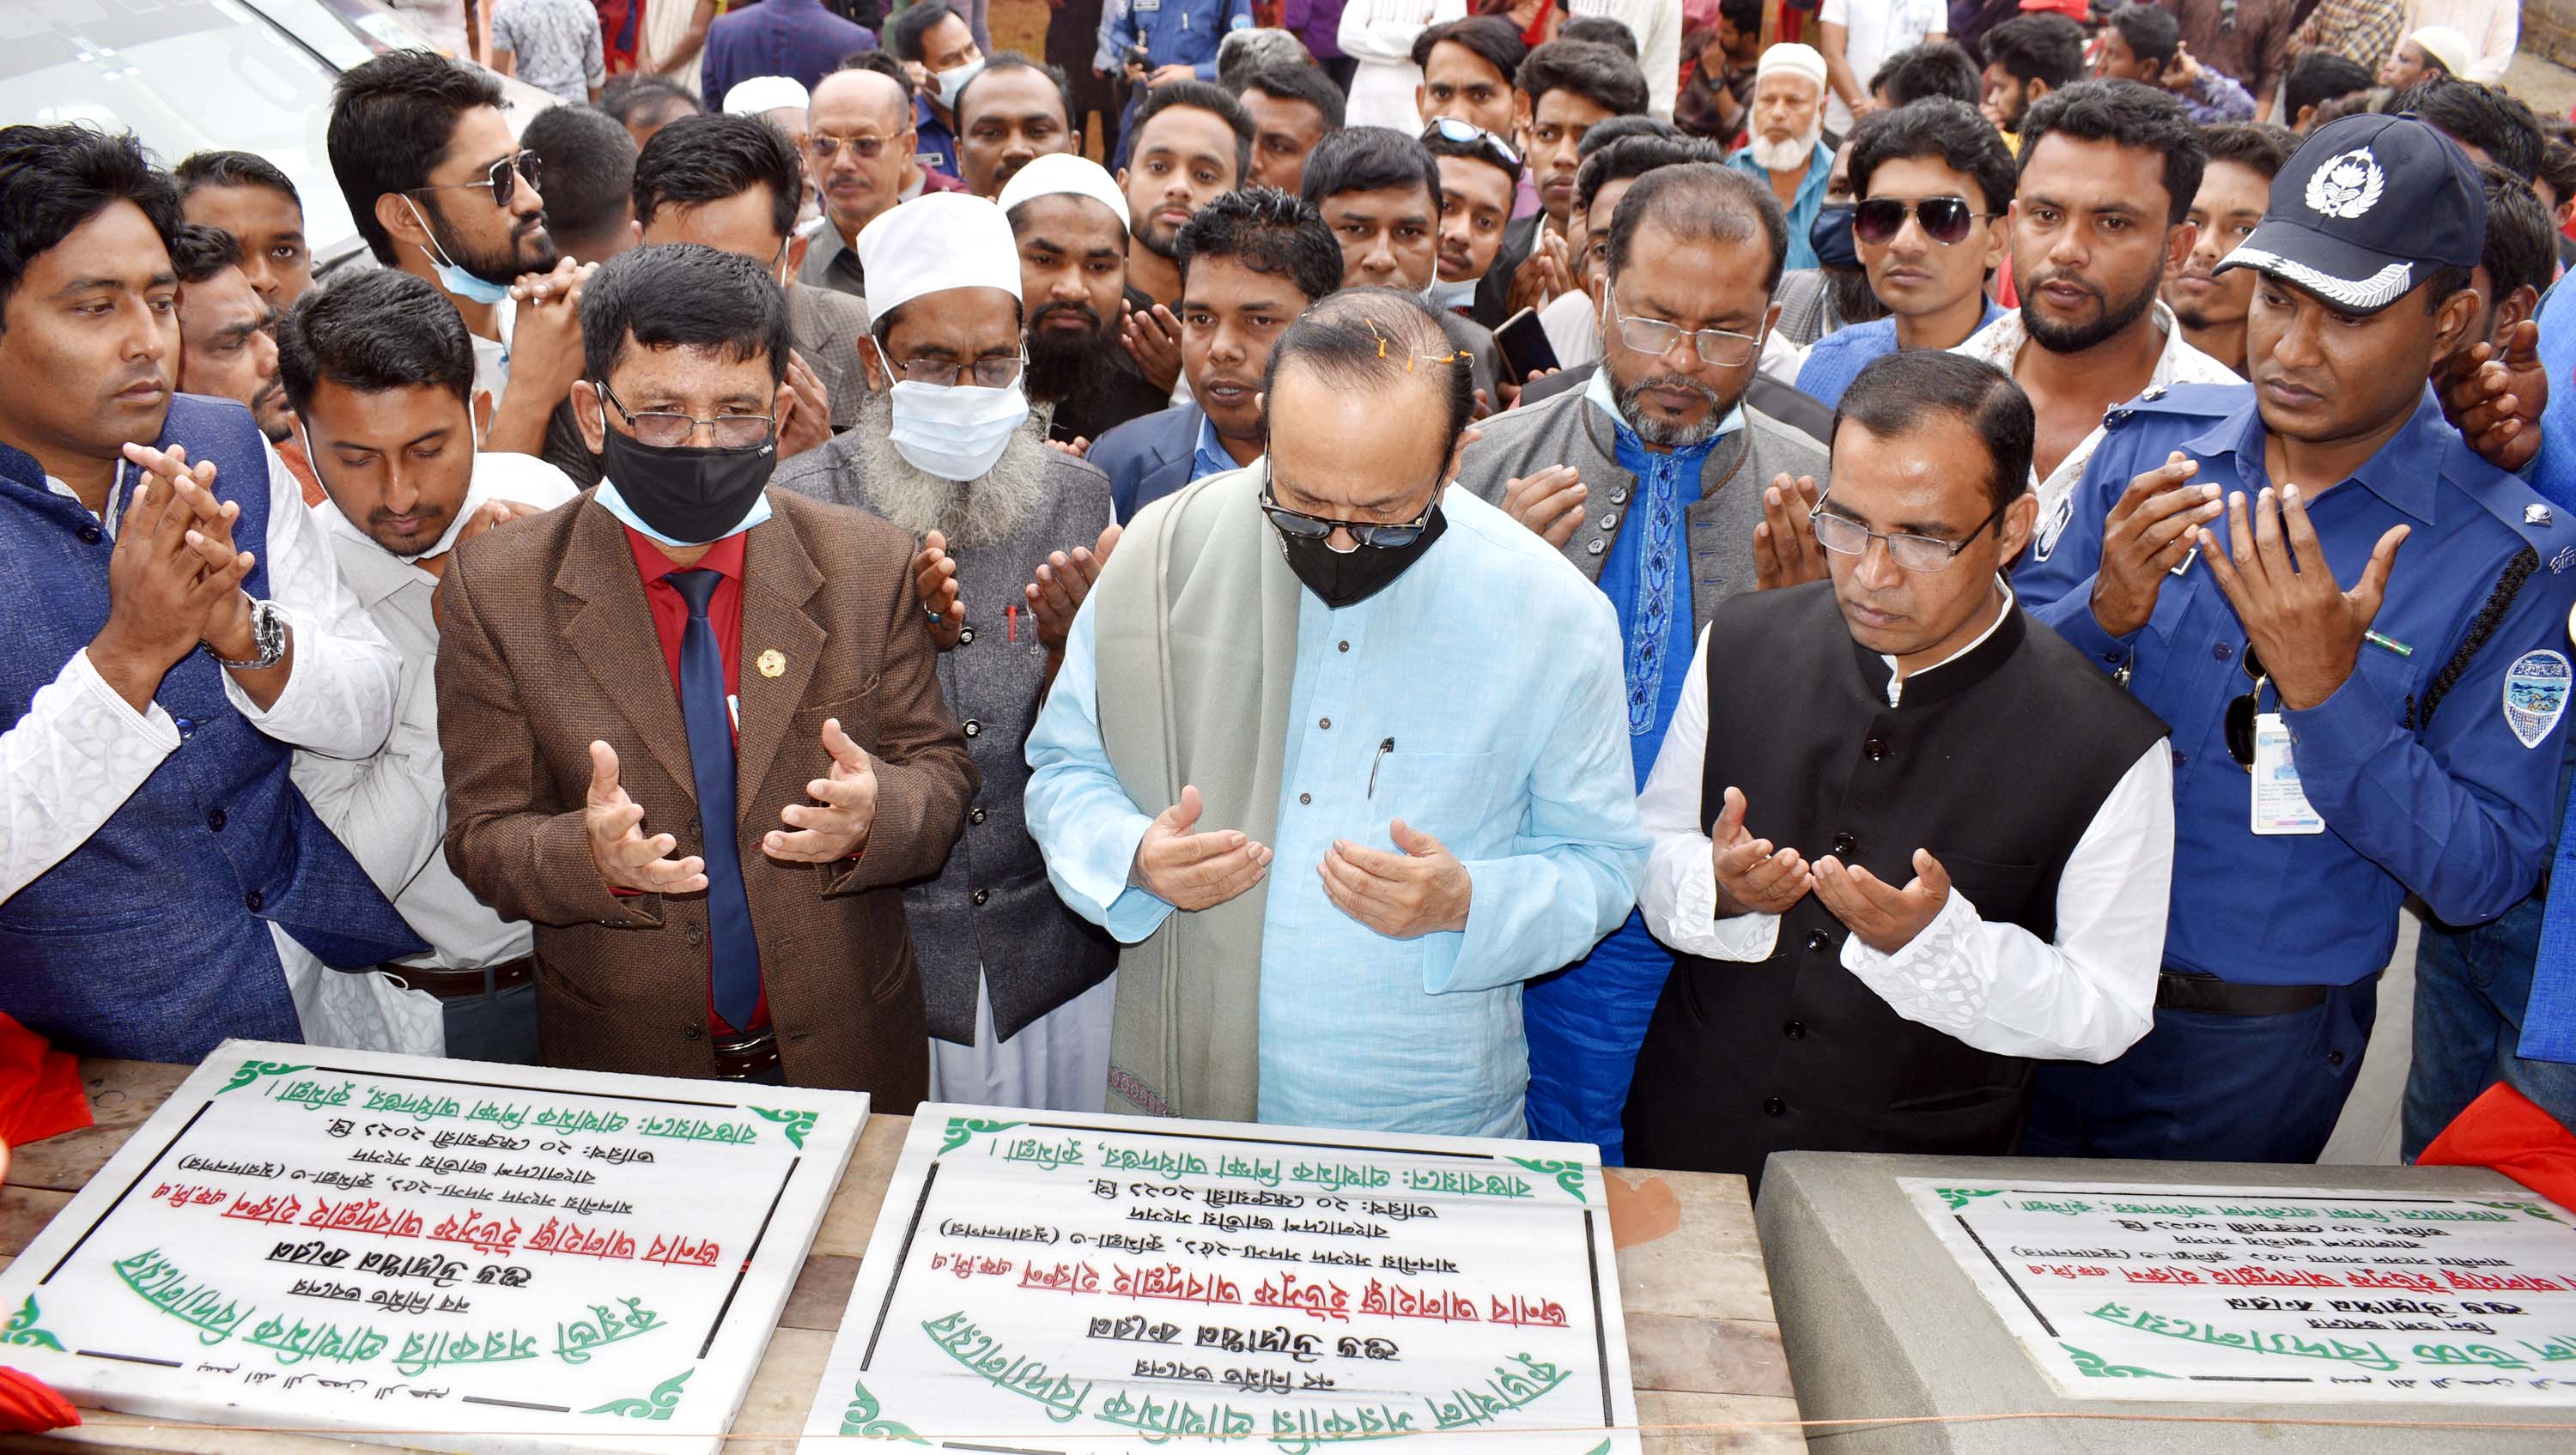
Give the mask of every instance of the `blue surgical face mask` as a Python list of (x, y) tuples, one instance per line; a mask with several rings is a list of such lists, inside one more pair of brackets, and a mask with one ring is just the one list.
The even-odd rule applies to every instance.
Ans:
[(510, 284), (490, 282), (454, 264), (447, 258), (432, 229), (412, 199), (406, 196), (402, 199), (414, 212), (429, 240), (429, 246), (424, 249), (443, 288), (451, 294), (483, 306), (495, 305), (508, 295)]
[(1823, 267), (1857, 271), (1861, 267), (1852, 228), (1853, 203), (1830, 203), (1821, 207), (1810, 225), (1809, 242)]

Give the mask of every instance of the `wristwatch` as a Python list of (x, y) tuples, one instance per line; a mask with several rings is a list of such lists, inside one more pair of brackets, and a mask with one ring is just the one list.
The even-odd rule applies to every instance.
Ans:
[(233, 670), (265, 670), (274, 667), (286, 658), (288, 636), (286, 621), (271, 601), (254, 599), (250, 608), (256, 654), (248, 660), (229, 660), (216, 653), (210, 645), (204, 648), (218, 666)]

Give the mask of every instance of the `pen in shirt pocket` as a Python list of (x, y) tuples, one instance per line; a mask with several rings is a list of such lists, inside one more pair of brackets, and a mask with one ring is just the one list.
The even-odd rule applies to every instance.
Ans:
[(1371, 770), (1368, 781), (1367, 798), (1373, 800), (1379, 769), (1385, 758), (1395, 750), (1396, 740), (1391, 736), (1382, 740), (1373, 757)]

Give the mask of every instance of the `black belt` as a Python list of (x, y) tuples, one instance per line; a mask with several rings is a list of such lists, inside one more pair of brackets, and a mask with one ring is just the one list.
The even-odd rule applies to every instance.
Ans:
[(744, 1080), (779, 1065), (778, 1045), (774, 1030), (764, 1029), (749, 1036), (729, 1041), (719, 1041), (714, 1048), (716, 1060), (715, 1076), (719, 1079)]
[(426, 968), (391, 964), (381, 967), (388, 973), (398, 976), (412, 988), (426, 992), (441, 1000), (478, 999), (529, 983), (533, 978), (534, 957), (521, 957), (492, 966), (472, 969)]
[(2155, 1008), (2249, 1016), (2285, 1014), (2313, 1008), (2326, 1002), (2330, 987), (2310, 985), (2277, 985), (2228, 982), (2205, 974), (2165, 970), (2160, 973)]

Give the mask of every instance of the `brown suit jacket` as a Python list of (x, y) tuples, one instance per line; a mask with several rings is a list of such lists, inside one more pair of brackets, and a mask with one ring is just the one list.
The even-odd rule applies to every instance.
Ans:
[[(595, 870), (584, 820), (594, 738), (617, 749), (622, 787), (646, 811), (642, 832), (674, 834), (679, 857), (701, 851), (693, 775), (678, 699), (622, 526), (590, 497), (483, 537), (456, 553), (445, 575), (437, 686), (448, 795), (447, 859), (466, 885), (502, 915), (535, 923), (540, 1034), (548, 1065), (685, 1077), (711, 1076), (706, 896), (612, 895)], [(923, 1001), (897, 886), (936, 874), (958, 835), (977, 779), (959, 727), (944, 703), (910, 568), (911, 538), (878, 518), (773, 489), (774, 517), (748, 533), (739, 678), (736, 839), (784, 1074), (792, 1084), (866, 1090), (885, 1113), (907, 1114), (928, 1087)], [(878, 808), (863, 858), (826, 867), (773, 861), (760, 846), (785, 805), (811, 803), (805, 784), (830, 770), (818, 733), (831, 716), (875, 759)], [(785, 669), (773, 678), (755, 664), (775, 650)]]

